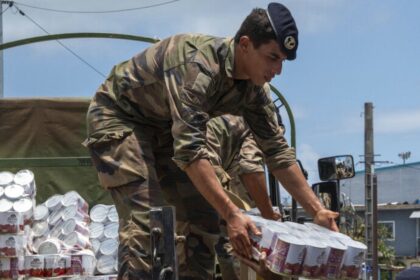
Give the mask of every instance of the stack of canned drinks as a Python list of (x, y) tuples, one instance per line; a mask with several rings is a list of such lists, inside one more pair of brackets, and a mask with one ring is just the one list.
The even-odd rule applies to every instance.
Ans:
[(114, 205), (97, 204), (91, 209), (90, 214), (91, 223), (90, 226), (90, 239), (97, 259), (96, 270), (96, 274), (106, 275), (116, 273), (118, 270), (118, 260), (117, 255), (119, 242), (118, 239), (118, 231), (119, 227), (118, 220), (118, 215)]
[(29, 170), (19, 170), (16, 174), (6, 171), (0, 172), (0, 278), (16, 279), (24, 275), (24, 258), (27, 253), (29, 236), (31, 232), (30, 227), (32, 223), (35, 203), (36, 187), (33, 173)]
[(36, 254), (25, 257), (25, 265), (26, 275), (30, 277), (44, 277), (70, 276), (79, 275), (76, 277), (93, 275), (96, 264), (96, 260), (91, 248), (91, 244), (89, 240), (89, 227), (88, 204), (76, 191), (71, 191), (63, 195), (54, 195), (35, 208), (32, 232), (33, 241), (32, 244), (32, 251)]
[(361, 272), (361, 266), (364, 261), (367, 248), (363, 243), (353, 240), (349, 236), (336, 232), (331, 231), (325, 228), (312, 223), (301, 224), (289, 222), (284, 223), (267, 220), (258, 216), (248, 215), (261, 231), (263, 236), (251, 236), (252, 242), (254, 247), (253, 254), (254, 259), (258, 260), (261, 252), (265, 252), (267, 256), (267, 264), (269, 269), (275, 273), (290, 277), (295, 277), (302, 276), (307, 278), (338, 279), (358, 279)]

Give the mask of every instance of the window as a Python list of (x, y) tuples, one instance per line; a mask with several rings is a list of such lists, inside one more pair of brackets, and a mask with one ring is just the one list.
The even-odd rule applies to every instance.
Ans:
[(387, 240), (392, 241), (396, 240), (395, 239), (395, 221), (379, 221), (378, 224), (378, 234), (384, 236), (380, 236)]

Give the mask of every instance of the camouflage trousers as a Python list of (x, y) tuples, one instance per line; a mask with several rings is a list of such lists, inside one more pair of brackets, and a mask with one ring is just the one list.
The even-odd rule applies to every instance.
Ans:
[[(216, 252), (217, 259), (223, 279), (236, 280), (240, 280), (240, 261), (232, 254), (233, 248), (229, 241), (226, 225), (226, 223), (224, 220), (220, 220), (220, 236), (215, 248)], [(225, 172), (229, 175), (229, 180), (222, 181), (223, 187), (228, 190), (251, 207), (255, 207), (255, 202), (251, 198), (249, 194), (245, 188), (239, 176), (240, 168), (238, 162), (233, 162), (230, 169)]]
[(118, 255), (119, 265), (118, 279), (151, 279), (151, 259), (149, 213), (152, 207), (167, 205), (172, 205), (176, 207), (177, 234), (186, 236), (186, 242), (177, 245), (180, 279), (212, 279), (214, 268), (215, 253), (214, 248), (219, 236), (219, 220), (216, 212), (199, 193), (193, 185), (186, 174), (177, 167), (171, 158), (173, 154), (172, 144), (173, 140), (169, 130), (163, 131), (148, 127), (138, 127), (130, 134), (122, 139), (117, 140), (101, 145), (91, 145), (90, 149), (93, 161), (98, 171), (98, 175), (101, 185), (109, 190), (114, 201), (120, 220), (120, 230), (119, 235), (120, 243)]

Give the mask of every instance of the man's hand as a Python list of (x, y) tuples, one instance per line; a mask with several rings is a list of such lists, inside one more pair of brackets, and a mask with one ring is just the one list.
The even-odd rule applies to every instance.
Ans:
[(282, 219), (282, 215), (279, 213), (273, 210), (272, 209), (271, 213), (266, 214), (264, 213), (261, 214), (263, 218), (271, 220), (278, 221)]
[(339, 232), (337, 225), (335, 221), (335, 219), (337, 219), (339, 215), (339, 213), (335, 212), (325, 209), (321, 209), (315, 214), (314, 218), (314, 222), (319, 225), (327, 228), (333, 231)]
[(280, 275), (275, 273), (268, 269), (266, 259), (266, 253), (262, 252), (258, 263), (252, 260), (246, 259), (239, 255), (234, 254), (241, 260), (241, 262), (245, 264), (256, 272), (258, 276), (262, 277), (264, 279), (276, 280), (280, 280), (284, 278)]
[(252, 256), (252, 247), (248, 233), (248, 231), (255, 235), (261, 235), (261, 232), (257, 229), (255, 225), (250, 218), (245, 215), (239, 211), (235, 211), (230, 214), (226, 219), (229, 238), (231, 244), (236, 253), (250, 259)]

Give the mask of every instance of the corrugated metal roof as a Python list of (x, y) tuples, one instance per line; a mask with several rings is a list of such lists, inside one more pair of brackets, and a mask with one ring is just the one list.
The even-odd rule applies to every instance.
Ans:
[(417, 219), (420, 218), (420, 211), (413, 211), (410, 216), (409, 218)]

